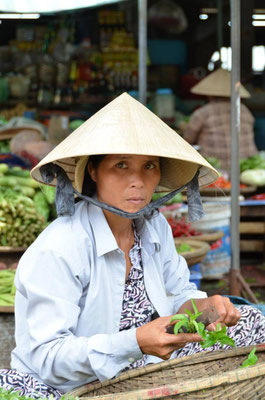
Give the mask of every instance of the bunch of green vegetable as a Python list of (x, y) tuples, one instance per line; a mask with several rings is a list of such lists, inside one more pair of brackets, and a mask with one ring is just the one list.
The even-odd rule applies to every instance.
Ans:
[[(171, 205), (177, 203), (181, 203), (182, 201), (182, 196), (181, 192), (179, 192), (171, 199), (167, 201), (164, 205)], [(159, 199), (167, 194), (166, 192), (160, 192), (158, 193), (154, 193), (152, 197), (152, 201), (158, 200)]]
[(23, 193), (26, 196), (33, 197), (37, 189), (39, 189), (39, 184), (30, 177), (30, 172), (19, 167), (14, 167), (10, 168), (7, 164), (1, 162), (0, 167), (0, 187), (6, 187), (11, 188), (15, 191)]
[(258, 168), (254, 169), (246, 170), (240, 174), (240, 182), (241, 182), (248, 185), (261, 186), (265, 186), (265, 169), (256, 169)]
[(14, 304), (15, 293), (16, 289), (14, 284), (15, 270), (16, 269), (2, 269), (4, 270), (0, 270), (0, 306), (13, 306)]
[[(31, 397), (25, 396), (20, 395), (19, 392), (15, 391), (9, 390), (8, 391), (2, 388), (0, 388), (0, 400), (35, 400)], [(65, 395), (61, 397), (61, 400), (79, 400), (79, 397), (75, 397)], [(49, 397), (49, 400), (53, 400), (54, 398), (51, 394)], [(40, 396), (38, 400), (42, 400), (45, 398)], [(47, 399), (46, 396), (45, 399)]]
[(247, 170), (258, 169), (265, 169), (265, 160), (259, 153), (248, 158), (241, 159), (240, 162), (240, 172), (243, 172)]
[(26, 247), (30, 245), (45, 227), (46, 223), (43, 217), (37, 211), (34, 202), (31, 198), (27, 197), (20, 193), (8, 189), (0, 188), (0, 242), (1, 246), (22, 247)]
[(181, 245), (176, 246), (176, 249), (179, 254), (192, 251), (192, 247), (188, 244), (184, 242), (180, 244)]
[(0, 140), (0, 153), (9, 153), (10, 151), (10, 140)]
[(4, 163), (0, 163), (0, 186), (3, 188), (7, 188), (12, 189), (12, 191), (20, 193), (24, 195), (33, 199), (37, 212), (43, 217), (46, 222), (51, 219), (56, 218), (56, 212), (54, 203), (55, 201), (55, 188), (50, 186), (43, 185), (39, 183), (32, 179), (28, 170), (25, 170), (18, 166), (14, 167), (10, 167)]
[(214, 157), (205, 157), (205, 158), (213, 167), (217, 169), (221, 168), (220, 160), (218, 158)]
[(193, 299), (191, 300), (194, 312), (193, 313), (186, 309), (184, 310), (186, 314), (176, 314), (171, 318), (171, 322), (177, 321), (174, 327), (174, 333), (177, 334), (181, 332), (192, 333), (197, 333), (204, 339), (201, 343), (202, 348), (212, 347), (211, 346), (218, 342), (222, 345), (228, 345), (234, 347), (235, 345), (234, 340), (227, 335), (227, 329), (225, 326), (221, 327), (221, 325), (217, 324), (216, 330), (210, 331), (206, 330), (203, 322), (196, 322), (197, 318), (203, 313), (199, 312)]

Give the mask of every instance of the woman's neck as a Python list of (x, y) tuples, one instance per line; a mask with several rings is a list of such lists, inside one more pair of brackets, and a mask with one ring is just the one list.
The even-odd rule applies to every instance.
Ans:
[(131, 219), (125, 218), (112, 213), (105, 210), (103, 210), (103, 212), (109, 225), (112, 232), (115, 237), (118, 244), (128, 240), (132, 241), (134, 237), (133, 232), (133, 224)]

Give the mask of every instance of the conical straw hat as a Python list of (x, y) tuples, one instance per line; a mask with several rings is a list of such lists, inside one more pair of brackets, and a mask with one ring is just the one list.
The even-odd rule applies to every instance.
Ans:
[[(84, 174), (84, 169), (88, 156), (100, 154), (124, 154), (151, 155), (161, 157), (161, 178), (159, 186), (166, 190), (176, 189), (188, 183), (193, 177), (200, 165), (199, 185), (208, 185), (217, 179), (218, 173), (198, 152), (150, 110), (125, 92), (100, 110), (91, 117), (59, 144), (32, 169), (31, 173), (33, 178), (38, 181), (44, 183), (41, 176), (40, 167), (50, 163), (54, 163), (64, 168), (76, 189), (81, 192)], [(56, 184), (55, 179), (51, 184)]]
[[(191, 88), (191, 92), (195, 94), (212, 96), (229, 97), (231, 96), (231, 75), (229, 71), (220, 68), (215, 71), (203, 79), (197, 84)], [(240, 93), (240, 97), (245, 98), (250, 97), (250, 94), (241, 83), (239, 91)]]

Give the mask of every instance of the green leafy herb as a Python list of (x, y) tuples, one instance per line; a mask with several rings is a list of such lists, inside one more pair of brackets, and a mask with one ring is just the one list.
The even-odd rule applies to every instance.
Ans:
[(186, 309), (184, 310), (186, 314), (177, 314), (172, 317), (170, 322), (177, 321), (174, 327), (174, 334), (183, 333), (183, 332), (192, 333), (197, 333), (204, 339), (201, 343), (202, 348), (212, 347), (211, 346), (218, 342), (222, 345), (228, 345), (234, 347), (235, 345), (234, 340), (227, 335), (227, 327), (225, 326), (221, 327), (221, 324), (217, 324), (216, 330), (211, 331), (205, 330), (205, 325), (201, 322), (197, 322), (196, 319), (203, 313), (198, 311), (197, 307), (193, 299), (191, 299), (192, 304), (194, 313), (192, 313)]
[(249, 354), (247, 359), (243, 361), (242, 366), (241, 364), (241, 368), (247, 367), (253, 365), (255, 365), (257, 362), (258, 358), (255, 354), (256, 348), (255, 346)]
[[(22, 396), (17, 391), (7, 390), (0, 388), (0, 400), (34, 400), (32, 397)], [(61, 397), (61, 400), (79, 400), (79, 397), (75, 397), (65, 395)], [(49, 398), (49, 400), (53, 400), (54, 398), (52, 394)], [(41, 400), (46, 399), (46, 397), (41, 397), (37, 400)]]
[(207, 334), (205, 339), (201, 344), (202, 348), (212, 347), (215, 343), (219, 342), (222, 346), (224, 345), (228, 345), (232, 347), (236, 347), (235, 346), (234, 340), (227, 335), (227, 327), (225, 326), (221, 327), (221, 325), (217, 324), (216, 330), (211, 331), (207, 331)]
[(174, 333), (177, 334), (180, 332), (196, 333), (198, 329), (202, 329), (197, 327), (201, 324), (204, 326), (202, 323), (198, 323), (197, 324), (196, 319), (203, 313), (199, 312), (193, 299), (191, 300), (193, 307), (194, 311), (193, 315), (189, 310), (186, 309), (184, 310), (186, 314), (178, 314), (174, 315), (171, 319), (171, 323), (172, 322), (176, 320), (179, 321), (175, 324), (174, 329)]

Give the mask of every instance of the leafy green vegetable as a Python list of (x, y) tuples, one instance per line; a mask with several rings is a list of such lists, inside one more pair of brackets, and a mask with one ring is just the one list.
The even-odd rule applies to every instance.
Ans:
[(265, 160), (259, 153), (248, 158), (242, 159), (240, 161), (240, 172), (243, 172), (247, 170), (254, 169), (265, 169)]
[(205, 157), (206, 160), (215, 168), (217, 168), (215, 169), (221, 168), (220, 160), (218, 158), (214, 157)]
[[(34, 400), (32, 397), (22, 396), (19, 395), (19, 392), (15, 391), (9, 390), (8, 391), (2, 388), (0, 388), (0, 400)], [(60, 400), (79, 400), (79, 397), (76, 397), (64, 395), (65, 396), (62, 396)], [(52, 395), (49, 398), (49, 400), (53, 400), (54, 399)], [(43, 400), (44, 398), (45, 397), (41, 397), (37, 400)]]
[(25, 170), (18, 166), (16, 166), (8, 168), (6, 172), (5, 171), (5, 175), (10, 176), (16, 176), (30, 178), (30, 172), (29, 170)]
[(183, 332), (183, 328), (184, 326), (186, 332), (193, 333), (197, 333), (199, 328), (201, 332), (201, 328), (202, 324), (204, 330), (204, 324), (200, 323), (201, 322), (197, 323), (196, 319), (203, 313), (199, 312), (193, 299), (191, 300), (193, 307), (194, 311), (194, 315), (188, 310), (186, 309), (184, 310), (186, 314), (177, 314), (172, 317), (170, 322), (172, 322), (176, 320), (178, 320), (174, 327), (174, 333), (177, 334), (180, 332)]
[(234, 340), (227, 335), (227, 327), (225, 326), (221, 327), (221, 325), (217, 324), (216, 330), (211, 331), (205, 330), (205, 325), (201, 322), (197, 322), (196, 320), (203, 312), (199, 312), (193, 299), (191, 299), (192, 304), (194, 313), (192, 313), (186, 309), (184, 310), (186, 314), (176, 314), (171, 318), (170, 322), (177, 321), (174, 327), (174, 334), (186, 332), (191, 333), (197, 333), (204, 339), (201, 343), (202, 348), (212, 347), (211, 346), (218, 342), (222, 345), (228, 345), (234, 347), (235, 345)]
[(241, 368), (247, 367), (253, 365), (255, 365), (257, 362), (258, 358), (255, 354), (256, 348), (255, 346), (249, 354), (247, 359), (243, 361), (242, 366), (241, 364)]
[(45, 185), (41, 184), (40, 187), (41, 191), (45, 196), (49, 204), (52, 205), (55, 201), (55, 191), (56, 191), (55, 187), (47, 185)]
[(10, 151), (10, 139), (6, 140), (1, 140), (0, 143), (0, 153), (9, 153)]
[(224, 345), (228, 345), (232, 347), (236, 347), (235, 346), (234, 340), (227, 335), (227, 327), (225, 326), (221, 327), (221, 325), (217, 324), (216, 330), (211, 331), (207, 331), (207, 333), (206, 337), (202, 343), (201, 344), (202, 348), (212, 347), (215, 343), (219, 342), (222, 346)]
[(188, 244), (186, 243), (182, 243), (178, 246), (176, 246), (176, 249), (178, 253), (182, 253), (192, 251), (192, 247)]
[(50, 210), (50, 208), (47, 200), (45, 195), (41, 192), (37, 192), (34, 196), (33, 199), (37, 212), (42, 216), (43, 216), (45, 221), (47, 222), (49, 218)]
[[(182, 201), (182, 194), (179, 192), (171, 199), (164, 203), (166, 205), (170, 205), (176, 203), (181, 203)], [(154, 193), (152, 197), (152, 201), (158, 200), (159, 199), (167, 194), (166, 192), (163, 192), (159, 193)]]

